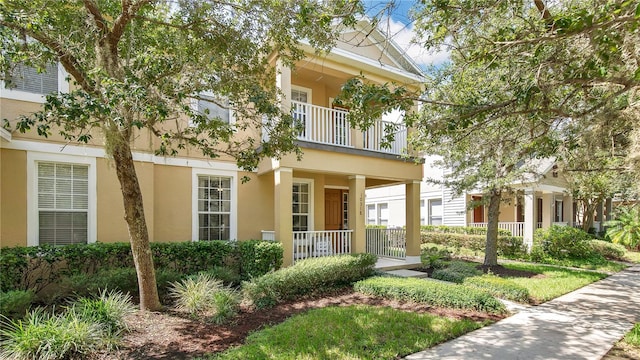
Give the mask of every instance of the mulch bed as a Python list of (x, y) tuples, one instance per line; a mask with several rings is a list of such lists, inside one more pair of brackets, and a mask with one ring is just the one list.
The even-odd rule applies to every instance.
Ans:
[(298, 301), (285, 303), (269, 309), (258, 310), (243, 306), (240, 314), (230, 324), (220, 325), (210, 324), (188, 318), (185, 314), (173, 311), (144, 313), (138, 312), (129, 317), (128, 321), (132, 331), (126, 335), (120, 349), (106, 353), (98, 354), (95, 359), (105, 360), (126, 359), (188, 359), (206, 354), (220, 352), (243, 343), (247, 335), (266, 326), (279, 323), (291, 316), (312, 309), (330, 306), (346, 306), (358, 304), (393, 307), (397, 309), (419, 313), (426, 313), (458, 319), (466, 318), (478, 321), (490, 320), (495, 321), (500, 320), (503, 316), (463, 310), (439, 308), (418, 304), (383, 299), (355, 293), (349, 287), (327, 295), (306, 298)]

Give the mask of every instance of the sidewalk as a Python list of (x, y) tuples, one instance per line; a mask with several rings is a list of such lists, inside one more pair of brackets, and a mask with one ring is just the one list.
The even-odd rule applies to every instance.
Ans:
[(503, 360), (560, 359), (564, 360), (579, 359), (588, 359), (599, 360), (636, 322), (640, 321), (640, 266), (637, 265), (619, 273), (538, 306), (528, 308), (510, 317), (427, 350), (405, 357), (411, 360), (434, 359), (498, 359)]

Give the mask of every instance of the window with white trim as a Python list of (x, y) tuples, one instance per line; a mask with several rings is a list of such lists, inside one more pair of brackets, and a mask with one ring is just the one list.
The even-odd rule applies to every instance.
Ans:
[(302, 128), (302, 132), (298, 136), (305, 137), (307, 133), (307, 118), (310, 111), (311, 95), (311, 89), (296, 86), (292, 86), (291, 93), (291, 113), (295, 120), (299, 122)]
[(208, 175), (198, 175), (198, 197), (197, 201), (198, 211), (198, 240), (231, 240), (232, 188), (232, 177)]
[(562, 222), (564, 221), (563, 206), (563, 200), (561, 199), (555, 199), (554, 214), (554, 222)]
[(0, 98), (14, 99), (16, 100), (43, 103), (45, 100), (45, 95), (58, 92), (64, 93), (69, 91), (69, 82), (66, 80), (67, 74), (58, 63), (48, 65), (43, 71), (39, 72), (36, 68), (20, 64), (18, 64), (9, 72), (10, 81), (0, 81)]
[(366, 207), (367, 219), (366, 217), (367, 225), (376, 225), (376, 208), (375, 204), (367, 204)]
[(382, 204), (378, 204), (378, 225), (388, 225), (389, 219), (389, 215), (388, 204), (386, 203), (380, 203)]
[(46, 244), (53, 245), (84, 244), (88, 242), (89, 182), (88, 178), (89, 170), (89, 165), (46, 162), (37, 162), (37, 197), (38, 241), (40, 245)]
[(232, 114), (231, 105), (227, 97), (214, 96), (212, 93), (199, 94), (199, 99), (194, 99), (193, 106), (194, 110), (212, 120), (214, 119), (222, 122), (226, 124), (232, 124)]
[(429, 202), (429, 225), (442, 225), (442, 217), (443, 213), (442, 200), (440, 199), (430, 199)]
[(292, 192), (293, 231), (309, 231), (310, 217), (310, 183), (294, 182)]
[(426, 213), (427, 209), (425, 207), (425, 200), (420, 200), (420, 224), (422, 225), (426, 225)]

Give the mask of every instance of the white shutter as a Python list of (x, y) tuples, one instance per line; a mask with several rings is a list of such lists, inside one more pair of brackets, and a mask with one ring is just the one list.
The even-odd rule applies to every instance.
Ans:
[(52, 64), (46, 67), (45, 72), (39, 73), (35, 68), (19, 64), (12, 70), (12, 89), (27, 92), (39, 94), (48, 94), (58, 92), (58, 73), (57, 64)]

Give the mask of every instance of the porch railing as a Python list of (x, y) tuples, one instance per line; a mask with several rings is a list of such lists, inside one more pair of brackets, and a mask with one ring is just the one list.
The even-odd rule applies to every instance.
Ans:
[(366, 229), (366, 252), (374, 254), (380, 257), (385, 257), (389, 258), (402, 259), (406, 259), (406, 233), (405, 229)]
[(350, 254), (352, 247), (352, 236), (353, 230), (329, 230), (325, 231), (293, 231), (293, 257), (294, 261), (309, 258), (345, 254)]
[[(363, 132), (363, 148), (366, 149), (380, 152), (384, 152), (396, 154), (401, 154), (407, 148), (407, 127), (403, 124), (396, 124), (386, 121), (378, 121), (371, 127)], [(385, 147), (386, 136), (390, 131), (394, 133), (393, 140), (389, 145), (391, 147)]]
[[(524, 233), (524, 222), (499, 222), (497, 228), (507, 230), (511, 232), (512, 236), (517, 236), (522, 237)], [(471, 223), (470, 226), (473, 227), (483, 228), (487, 228), (488, 223)]]
[(327, 144), (348, 147), (352, 147), (351, 141), (350, 126), (347, 117), (348, 112), (340, 109), (333, 109), (296, 101), (291, 101), (291, 112), (295, 119), (300, 122), (303, 129), (298, 136), (298, 139), (311, 142)]

